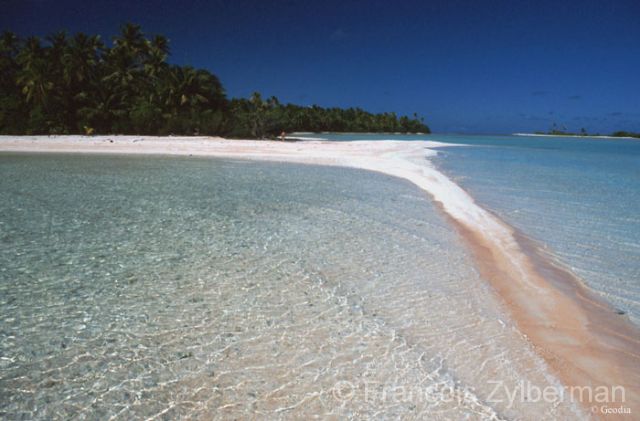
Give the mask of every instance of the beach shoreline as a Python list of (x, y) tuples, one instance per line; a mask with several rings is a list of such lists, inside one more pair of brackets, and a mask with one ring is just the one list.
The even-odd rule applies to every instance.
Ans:
[(348, 167), (378, 172), (407, 180), (430, 195), (466, 241), (484, 279), (488, 281), (503, 301), (522, 333), (526, 335), (533, 347), (567, 386), (609, 387), (621, 385), (626, 389), (626, 404), (633, 412), (640, 411), (639, 385), (640, 347), (638, 329), (626, 319), (616, 314), (614, 309), (591, 294), (575, 275), (545, 258), (536, 245), (490, 212), (478, 206), (470, 195), (433, 166), (427, 159), (436, 154), (435, 148), (452, 145), (435, 142), (369, 141), (335, 142), (316, 140), (286, 142), (194, 137), (104, 136), (0, 136), (0, 152), (37, 153), (135, 154), (213, 157)]

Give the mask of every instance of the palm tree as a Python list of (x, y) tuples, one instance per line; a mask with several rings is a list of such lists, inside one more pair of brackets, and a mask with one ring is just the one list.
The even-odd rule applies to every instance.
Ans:
[(148, 54), (145, 62), (143, 66), (146, 74), (150, 79), (157, 79), (161, 76), (163, 71), (168, 68), (166, 61), (169, 54), (168, 38), (158, 35), (148, 42)]
[(165, 104), (169, 106), (170, 110), (174, 113), (178, 113), (182, 110), (189, 109), (197, 109), (207, 105), (213, 108), (217, 108), (224, 99), (224, 93), (221, 85), (217, 77), (205, 70), (197, 70), (189, 66), (180, 67), (174, 65), (170, 70), (166, 88)]
[(108, 50), (105, 59), (105, 75), (102, 80), (114, 97), (114, 105), (117, 109), (117, 115), (121, 115), (123, 111), (129, 109), (143, 91), (145, 86), (145, 80), (143, 76), (143, 67), (148, 55), (149, 46), (138, 25), (127, 24), (121, 28), (121, 35), (113, 38), (114, 47)]
[[(5, 31), (0, 37), (0, 77), (4, 84), (5, 81), (9, 80), (17, 69), (16, 56), (18, 54), (20, 46), (18, 37), (13, 32)], [(15, 81), (11, 80), (11, 84)]]
[(22, 49), (18, 54), (16, 58), (20, 68), (16, 78), (16, 83), (20, 88), (26, 104), (29, 108), (29, 122), (30, 132), (47, 133), (51, 131), (55, 124), (55, 119), (52, 112), (55, 108), (53, 104), (53, 96), (54, 84), (50, 77), (52, 73), (48, 55), (48, 49), (42, 46), (39, 38), (31, 37), (26, 40)]
[(81, 86), (95, 81), (98, 67), (101, 62), (101, 53), (104, 48), (99, 36), (88, 36), (83, 33), (78, 33), (72, 38), (64, 55), (64, 64), (63, 77), (66, 83), (71, 86)]
[(96, 93), (101, 89), (99, 83), (103, 69), (103, 62), (101, 57), (104, 47), (99, 36), (88, 36), (83, 33), (77, 33), (70, 41), (64, 55), (63, 78), (68, 99), (70, 126), (73, 130), (86, 131), (91, 131), (95, 128), (87, 120), (87, 108), (98, 101)]
[(193, 67), (182, 67), (174, 66), (169, 73), (167, 95), (165, 102), (169, 107), (172, 113), (177, 114), (181, 111), (207, 103), (206, 93), (203, 88), (204, 81)]
[(14, 93), (16, 85), (15, 78), (19, 67), (16, 61), (16, 57), (19, 51), (19, 39), (14, 33), (7, 31), (0, 36), (0, 95), (6, 96)]
[(103, 85), (97, 84), (91, 92), (81, 92), (78, 96), (79, 101), (84, 105), (79, 108), (77, 112), (78, 120), (78, 126), (86, 131), (90, 130), (100, 133), (107, 133), (118, 130), (117, 124), (127, 116), (127, 110), (121, 108), (120, 98)]
[(267, 102), (263, 101), (260, 92), (254, 92), (251, 96), (249, 100), (249, 104), (251, 105), (250, 120), (251, 128), (251, 135), (258, 138), (262, 139), (265, 134), (265, 124), (266, 114), (268, 107)]
[(113, 50), (124, 52), (129, 59), (133, 67), (139, 68), (143, 65), (149, 50), (149, 43), (145, 38), (140, 26), (135, 24), (127, 23), (121, 29), (121, 33), (119, 37), (114, 37), (114, 45)]
[(17, 78), (17, 82), (26, 98), (27, 103), (45, 106), (48, 96), (54, 84), (48, 79), (48, 64), (45, 55), (45, 50), (37, 37), (31, 37), (27, 39), (23, 48), (17, 56), (17, 61), (21, 68), (20, 73)]
[(16, 82), (19, 68), (16, 57), (20, 49), (20, 41), (14, 33), (6, 31), (0, 37), (0, 133), (7, 134), (16, 134), (23, 133), (27, 118), (27, 110), (24, 102), (24, 98), (19, 87)]

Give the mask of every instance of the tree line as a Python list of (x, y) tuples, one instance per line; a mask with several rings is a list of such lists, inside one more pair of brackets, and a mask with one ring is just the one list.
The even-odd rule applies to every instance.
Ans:
[(640, 133), (638, 132), (621, 131), (617, 131), (613, 133), (612, 132), (611, 136), (616, 137), (627, 137), (640, 138)]
[(581, 136), (585, 137), (594, 136), (601, 136), (624, 137), (640, 138), (640, 133), (638, 133), (627, 131), (616, 131), (610, 134), (590, 133), (584, 128), (581, 128), (578, 133), (570, 131), (568, 131), (566, 126), (560, 126), (556, 123), (553, 123), (552, 127), (546, 132), (540, 131), (536, 131), (535, 134), (540, 134), (558, 136)]
[(608, 134), (592, 133), (588, 133), (585, 128), (581, 128), (580, 132), (576, 133), (576, 132), (567, 131), (566, 129), (561, 130), (557, 129), (553, 129), (546, 132), (540, 131), (536, 131), (535, 134), (551, 135), (556, 136), (576, 136), (589, 137), (608, 136), (612, 137), (635, 138), (640, 138), (640, 133), (625, 131), (616, 131), (612, 133)]
[(0, 39), (0, 134), (78, 134), (213, 135), (260, 138), (277, 136), (281, 131), (392, 132), (430, 132), (428, 127), (415, 113), (412, 117), (398, 116), (394, 113), (370, 113), (358, 108), (328, 108), (280, 103), (276, 97), (264, 98), (257, 92), (249, 98), (227, 99), (223, 86), (217, 77), (208, 70), (169, 64), (169, 43), (166, 37), (159, 35), (147, 37), (138, 25), (126, 24), (108, 47), (98, 35), (55, 33), (43, 39), (32, 37), (21, 39), (13, 33), (5, 32)]

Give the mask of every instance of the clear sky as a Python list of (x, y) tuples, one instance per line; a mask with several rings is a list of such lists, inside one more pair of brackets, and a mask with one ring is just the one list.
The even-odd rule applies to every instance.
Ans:
[(164, 34), (171, 40), (171, 62), (206, 68), (218, 75), (230, 96), (247, 96), (253, 91), (303, 105), (358, 106), (371, 111), (419, 112), (435, 132), (504, 133), (516, 131), (548, 130), (553, 123), (576, 131), (583, 127), (592, 132), (609, 132), (615, 129), (640, 131), (640, 0), (576, 1), (458, 1), (454, 0), (394, 1), (289, 1), (203, 1), (169, 0), (160, 1), (42, 0), (2, 0), (0, 27), (24, 35), (45, 35), (59, 29), (99, 34), (108, 42), (125, 21), (141, 24), (146, 34)]

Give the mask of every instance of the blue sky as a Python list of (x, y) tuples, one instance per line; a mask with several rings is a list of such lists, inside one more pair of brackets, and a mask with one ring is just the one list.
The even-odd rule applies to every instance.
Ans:
[(583, 127), (592, 132), (608, 132), (618, 129), (640, 131), (640, 0), (615, 1), (369, 1), (196, 1), (4, 0), (0, 26), (23, 35), (45, 35), (59, 29), (101, 34), (108, 41), (125, 21), (141, 24), (147, 34), (163, 33), (171, 40), (171, 62), (207, 68), (220, 77), (229, 96), (246, 96), (255, 91), (279, 97), (280, 101), (327, 106), (357, 106), (376, 112), (420, 113), (435, 132), (500, 133), (549, 129), (553, 123), (575, 131)]

